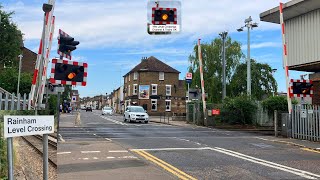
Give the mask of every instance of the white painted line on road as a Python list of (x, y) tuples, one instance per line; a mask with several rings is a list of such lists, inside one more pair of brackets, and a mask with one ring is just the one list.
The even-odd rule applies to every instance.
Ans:
[(90, 158), (83, 158), (83, 160), (88, 160)]
[(100, 151), (81, 151), (81, 153), (100, 153)]
[(126, 159), (129, 158), (138, 158), (134, 156), (124, 156), (122, 157), (117, 157), (120, 158)]
[(129, 152), (126, 150), (114, 150), (112, 151), (107, 151), (110, 152), (118, 153), (125, 152)]
[(72, 153), (70, 152), (58, 152), (57, 155), (68, 154)]
[(92, 135), (96, 136), (98, 135), (94, 134)]
[(228, 155), (242, 159), (255, 163), (259, 164), (273, 168), (277, 169), (294, 174), (304, 178), (311, 179), (315, 179), (320, 178), (320, 175), (305, 171), (297, 169), (279, 164), (261, 159), (250, 156), (230, 150), (222, 148), (216, 147), (214, 148), (209, 148), (214, 151), (215, 151)]
[(210, 150), (210, 148), (208, 147), (204, 147), (200, 148), (160, 148), (144, 149), (129, 149), (132, 151), (166, 151), (181, 150)]
[(116, 157), (107, 157), (107, 159), (111, 159)]
[(109, 138), (104, 138), (107, 140), (111, 142), (112, 140)]
[(94, 159), (98, 159), (100, 158), (94, 157), (92, 158)]
[(196, 144), (201, 145), (200, 143), (196, 143)]

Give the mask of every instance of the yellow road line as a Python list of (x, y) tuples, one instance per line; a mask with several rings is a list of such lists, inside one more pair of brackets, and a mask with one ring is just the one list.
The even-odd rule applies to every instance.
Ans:
[(148, 160), (152, 161), (153, 162), (163, 168), (169, 172), (170, 172), (178, 177), (183, 180), (195, 180), (197, 179), (187, 174), (173, 166), (161, 160), (150, 154), (145, 151), (141, 150), (131, 150), (137, 153), (142, 156)]
[(320, 151), (313, 150), (308, 148), (300, 148), (303, 150), (311, 152), (318, 153), (320, 154)]

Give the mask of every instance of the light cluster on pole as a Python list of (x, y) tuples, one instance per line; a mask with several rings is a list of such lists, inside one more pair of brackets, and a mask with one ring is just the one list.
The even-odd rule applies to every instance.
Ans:
[(238, 29), (236, 30), (239, 32), (243, 31), (243, 28), (246, 27), (247, 27), (248, 31), (247, 50), (247, 94), (250, 98), (251, 94), (251, 68), (250, 51), (250, 29), (252, 30), (254, 28), (258, 27), (258, 23), (252, 22), (252, 19), (250, 15), (249, 18), (245, 19), (245, 25)]
[(222, 71), (223, 75), (223, 81), (222, 85), (223, 85), (222, 95), (222, 99), (225, 99), (226, 95), (226, 67), (225, 52), (225, 41), (228, 34), (229, 33), (225, 31), (218, 34), (221, 36), (223, 42), (222, 45), (222, 61), (223, 67)]

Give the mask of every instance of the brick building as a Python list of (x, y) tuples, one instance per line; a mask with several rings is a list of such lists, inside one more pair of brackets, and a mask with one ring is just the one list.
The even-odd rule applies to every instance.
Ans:
[[(25, 47), (23, 47), (22, 50), (22, 54), (23, 56), (21, 62), (21, 72), (28, 73), (29, 73), (33, 74), (37, 58), (37, 54), (29, 49)], [(4, 68), (5, 68), (5, 66), (4, 64), (0, 64), (0, 70)], [(16, 60), (18, 61), (19, 64), (19, 60), (18, 56)]]
[(129, 105), (139, 105), (143, 107), (151, 115), (158, 115), (165, 112), (171, 112), (180, 115), (184, 114), (186, 110), (185, 108), (186, 100), (185, 80), (179, 80), (179, 76), (180, 72), (152, 56), (151, 57), (142, 59), (140, 64), (134, 67), (133, 69), (123, 76), (124, 78), (124, 95), (125, 107)]
[(313, 89), (314, 89), (313, 93), (312, 104), (319, 105), (320, 105), (320, 73), (318, 72), (319, 73), (314, 73), (309, 75), (309, 79), (313, 81)]

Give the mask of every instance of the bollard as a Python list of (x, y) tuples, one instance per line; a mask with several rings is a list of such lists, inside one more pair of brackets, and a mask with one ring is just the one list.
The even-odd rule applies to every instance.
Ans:
[(275, 137), (279, 136), (278, 135), (278, 131), (277, 127), (278, 123), (277, 116), (277, 110), (274, 110), (274, 129)]

